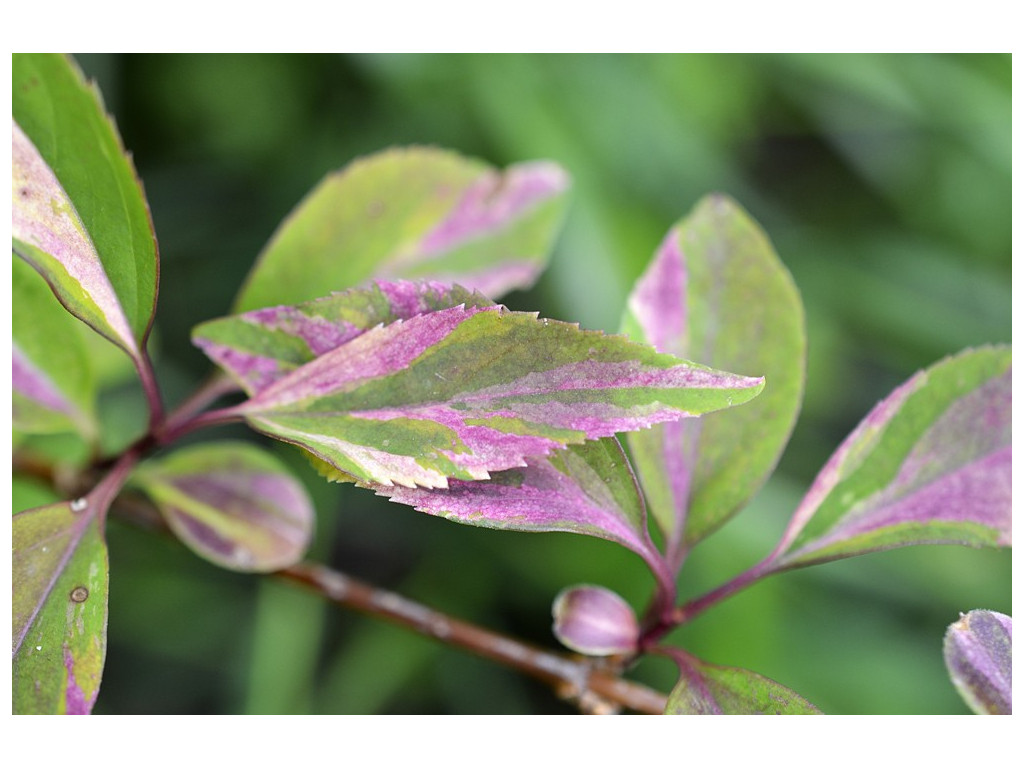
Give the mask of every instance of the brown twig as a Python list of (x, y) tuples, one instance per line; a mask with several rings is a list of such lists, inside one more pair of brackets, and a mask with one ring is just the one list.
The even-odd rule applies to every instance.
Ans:
[(321, 565), (304, 562), (275, 573), (281, 578), (298, 583), (317, 592), (336, 604), (387, 620), (422, 634), (503, 664), (552, 685), (560, 696), (576, 703), (587, 713), (612, 713), (623, 707), (641, 713), (662, 714), (666, 703), (665, 695), (623, 678), (592, 660), (551, 652), (438, 612), (398, 594), (369, 585)]
[[(560, 697), (575, 704), (582, 712), (590, 714), (611, 714), (623, 709), (648, 714), (663, 714), (667, 699), (665, 695), (640, 684), (622, 678), (618, 670), (597, 660), (549, 651), (434, 610), (399, 594), (370, 585), (321, 564), (302, 562), (267, 576), (300, 585), (345, 608), (388, 621), (520, 671), (550, 685)], [(143, 497), (129, 493), (119, 497), (116, 507), (120, 517), (147, 529), (169, 531), (159, 515)]]

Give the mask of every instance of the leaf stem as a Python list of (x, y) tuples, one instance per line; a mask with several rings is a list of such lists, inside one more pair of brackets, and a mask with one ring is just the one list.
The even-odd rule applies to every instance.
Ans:
[(209, 405), (224, 395), (238, 390), (237, 384), (231, 379), (220, 371), (215, 371), (187, 398), (168, 415), (163, 426), (163, 430), (177, 430), (184, 423), (191, 420)]
[(150, 433), (154, 431), (164, 422), (164, 408), (159, 387), (148, 351), (143, 345), (137, 357), (133, 356), (137, 370), (149, 408), (149, 425)]
[(101, 516), (105, 517), (115, 498), (124, 485), (131, 472), (140, 460), (142, 452), (136, 449), (130, 449), (123, 454), (119, 458), (99, 482), (85, 497), (86, 503), (89, 508), (97, 510)]
[(774, 557), (770, 556), (758, 564), (738, 575), (728, 582), (711, 591), (676, 608), (673, 614), (673, 624), (678, 625), (688, 622), (708, 608), (749, 586), (758, 580), (772, 573), (771, 566)]
[(243, 419), (236, 405), (201, 413), (196, 416), (177, 420), (173, 422), (167, 421), (156, 437), (157, 445), (167, 445), (179, 439), (187, 433), (203, 428), (236, 422)]

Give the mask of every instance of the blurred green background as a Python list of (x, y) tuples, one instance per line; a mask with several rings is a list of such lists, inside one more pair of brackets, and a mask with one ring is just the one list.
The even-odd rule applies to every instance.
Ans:
[[(756, 562), (770, 550), (819, 466), (870, 407), (913, 372), (963, 347), (1011, 339), (1011, 56), (1005, 55), (88, 55), (77, 56), (85, 72), (97, 79), (145, 184), (160, 244), (161, 286), (154, 351), (169, 401), (182, 399), (207, 373), (206, 359), (187, 341), (193, 324), (226, 313), (242, 277), (280, 220), (327, 171), (392, 144), (437, 144), (499, 165), (545, 157), (565, 165), (574, 177), (573, 205), (548, 271), (533, 290), (506, 297), (508, 306), (615, 332), (626, 295), (666, 230), (709, 191), (733, 195), (765, 227), (803, 294), (808, 319), (809, 369), (805, 407), (778, 472), (751, 506), (696, 551), (680, 578), (683, 595), (698, 594)], [(297, 589), (217, 570), (170, 542), (115, 522), (110, 530), (111, 579), (108, 657), (97, 713), (571, 713), (545, 688), (508, 670), (378, 621), (329, 607)], [(790, 686), (829, 713), (967, 713), (945, 675), (940, 646), (946, 626), (970, 608), (1010, 611), (1010, 553), (927, 546), (871, 555), (774, 577), (725, 602), (672, 637), (711, 662), (747, 667)], [(465, 619), (553, 648), (549, 607), (559, 588), (578, 581), (606, 584), (642, 610), (653, 583), (637, 557), (609, 543), (565, 534), (505, 534), (451, 524), (316, 478), (287, 447), (277, 449), (308, 479), (320, 514), (313, 557)], [(144, 420), (138, 392), (131, 385), (111, 392), (102, 403), (109, 422), (140, 428)], [(652, 659), (637, 666), (633, 677), (667, 691), (674, 682), (672, 665)], [(246, 436), (245, 430), (219, 429), (217, 437)]]

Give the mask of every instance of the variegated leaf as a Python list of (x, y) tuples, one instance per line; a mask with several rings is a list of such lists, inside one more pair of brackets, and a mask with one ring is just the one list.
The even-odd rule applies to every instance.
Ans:
[(296, 305), (271, 307), (206, 322), (195, 327), (192, 341), (251, 395), (255, 395), (297, 368), (342, 345), (373, 328), (437, 310), (463, 305), (470, 307), (495, 306), (491, 300), (458, 286), (450, 286), (434, 282), (380, 281), (363, 288), (350, 290)]
[(913, 376), (876, 406), (826, 463), (801, 503), (769, 564), (772, 571), (910, 544), (945, 543), (975, 546), (1009, 546), (1011, 541), (1011, 350), (1006, 346), (965, 351)]
[(200, 556), (228, 569), (251, 572), (269, 572), (294, 564), (306, 553), (312, 533), (315, 509), (304, 487), (279, 460), (257, 446), (235, 441), (221, 441), (181, 449), (165, 458), (151, 461), (138, 470), (133, 479), (153, 499), (171, 528), (181, 540)]
[(13, 425), (16, 430), (28, 433), (42, 433), (76, 431), (88, 439), (96, 434), (94, 412), (95, 388), (89, 357), (76, 328), (77, 322), (58, 303), (44, 281), (30, 266), (20, 259), (14, 259), (12, 281), (12, 389)]
[(727, 374), (681, 360), (624, 339), (498, 307), (458, 306), (417, 315), (368, 331), (282, 376), (234, 410), (257, 430), (301, 446), (343, 472), (374, 483), (446, 487), (448, 478), (475, 480), (488, 478), (490, 472), (524, 466), (526, 457), (546, 455), (557, 448), (743, 403), (758, 394), (764, 380)]
[(155, 240), (144, 194), (113, 124), (104, 111), (98, 91), (88, 86), (74, 63), (65, 56), (50, 54), (14, 54), (12, 63), (13, 85), (12, 160), (12, 231), (14, 252), (34, 266), (45, 278), (62, 304), (71, 312), (138, 360), (152, 320), (156, 297), (158, 265)]
[(104, 510), (94, 508), (86, 498), (27, 510), (13, 516), (12, 600), (13, 710), (20, 714), (88, 714), (92, 709), (100, 684), (106, 649), (108, 562), (101, 521)]
[(820, 710), (791, 690), (770, 679), (746, 669), (708, 664), (681, 652), (674, 655), (680, 667), (679, 681), (669, 696), (665, 714), (686, 715), (797, 715), (821, 714)]
[(364, 484), (391, 500), (455, 522), (482, 527), (528, 532), (568, 532), (596, 537), (617, 543), (639, 554), (659, 578), (671, 579), (660, 555), (649, 537), (643, 500), (625, 455), (615, 438), (607, 438), (558, 451), (546, 458), (532, 457), (525, 467), (494, 473), (490, 479), (477, 481), (450, 480), (447, 488), (434, 489)]
[(669, 423), (627, 437), (651, 512), (669, 541), (667, 549), (676, 557), (729, 519), (760, 488), (780, 457), (796, 419), (802, 395), (806, 346), (800, 295), (761, 228), (727, 196), (710, 196), (701, 201), (692, 213), (669, 232), (631, 294), (622, 326), (625, 333), (660, 350), (721, 369), (765, 376), (766, 387), (759, 397), (743, 409), (729, 410), (700, 420)]
[(257, 261), (235, 303), (237, 311), (309, 301), (327, 293), (352, 288), (371, 279), (428, 279), (461, 284), (495, 298), (512, 289), (530, 287), (544, 266), (564, 210), (569, 178), (559, 166), (545, 161), (513, 165), (501, 173), (483, 163), (437, 148), (416, 147), (390, 150), (359, 160), (324, 179), (282, 224)]

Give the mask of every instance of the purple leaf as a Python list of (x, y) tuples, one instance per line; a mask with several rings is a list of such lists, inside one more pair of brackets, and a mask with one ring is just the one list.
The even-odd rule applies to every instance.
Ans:
[(463, 305), (469, 308), (495, 306), (493, 301), (463, 288), (434, 282), (376, 282), (365, 288), (350, 290), (293, 306), (271, 307), (202, 323), (193, 330), (193, 342), (226, 371), (250, 394), (257, 394), (297, 368), (375, 328), (437, 310)]
[(660, 580), (672, 581), (664, 562), (649, 537), (642, 498), (622, 449), (613, 437), (559, 451), (546, 458), (531, 458), (526, 467), (494, 474), (490, 480), (476, 481), (451, 480), (445, 490), (364, 484), (391, 500), (455, 522), (498, 529), (532, 532), (562, 531), (593, 536), (615, 542), (639, 554)]
[(603, 587), (590, 585), (579, 585), (562, 590), (553, 603), (554, 633), (561, 643), (571, 649), (587, 655), (603, 656), (635, 653), (641, 628), (630, 605), (617, 594)]
[(1012, 714), (1012, 619), (1004, 614), (983, 610), (973, 610), (948, 627), (944, 642), (944, 658), (952, 681), (965, 702), (978, 714)]
[(307, 550), (312, 533), (314, 514), (313, 506), (302, 484), (275, 457), (252, 445), (239, 442), (216, 442), (179, 450), (164, 459), (149, 462), (135, 475), (135, 480), (155, 502), (169, 525), (182, 541), (202, 557), (226, 568), (249, 572), (268, 572), (289, 566), (300, 560)]

